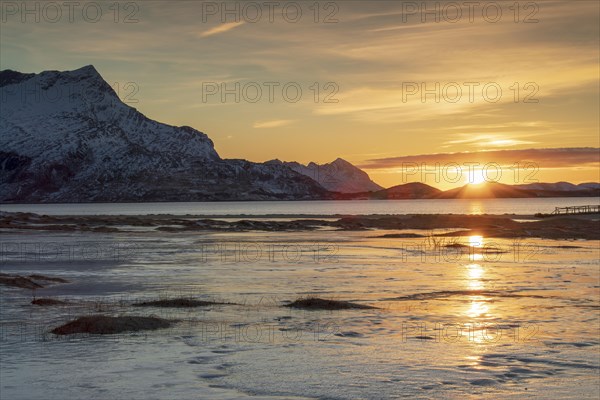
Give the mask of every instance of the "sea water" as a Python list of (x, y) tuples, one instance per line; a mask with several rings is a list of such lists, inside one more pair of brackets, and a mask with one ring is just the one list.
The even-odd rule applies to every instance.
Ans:
[[(597, 399), (600, 394), (600, 278), (598, 241), (512, 240), (480, 237), (449, 239), (448, 247), (425, 238), (393, 239), (376, 237), (387, 231), (341, 232), (337, 231), (297, 232), (196, 233), (132, 232), (115, 233), (13, 232), (3, 233), (1, 273), (38, 274), (67, 278), (71, 283), (53, 285), (34, 291), (2, 287), (0, 342), (0, 394), (6, 399), (167, 399), (308, 398), (331, 399), (452, 398), (556, 398)], [(113, 315), (153, 315), (180, 321), (170, 329), (126, 334), (57, 337), (48, 331), (78, 316), (97, 313)], [(284, 307), (289, 301), (308, 296), (359, 302), (378, 308), (335, 311), (304, 311)], [(191, 309), (142, 308), (130, 306), (136, 301), (182, 296), (231, 303)], [(70, 306), (40, 307), (29, 304), (33, 296), (58, 298), (75, 304)]]

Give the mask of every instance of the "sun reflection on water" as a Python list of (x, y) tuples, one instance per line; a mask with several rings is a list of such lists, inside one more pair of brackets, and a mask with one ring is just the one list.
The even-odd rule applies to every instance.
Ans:
[(484, 274), (484, 270), (480, 264), (470, 264), (466, 266), (467, 270), (467, 276), (469, 289), (474, 290), (480, 290), (484, 288), (483, 282), (480, 280)]
[[(473, 235), (468, 238), (468, 243), (472, 250), (469, 256), (471, 263), (465, 266), (466, 270), (466, 285), (468, 290), (475, 291), (480, 291), (485, 289), (483, 278), (485, 274), (485, 268), (480, 264), (475, 262), (483, 259), (482, 254), (475, 252), (484, 246), (484, 238), (480, 235)], [(488, 319), (490, 309), (485, 297), (480, 295), (469, 296), (469, 304), (468, 308), (464, 314), (473, 319)]]
[(469, 237), (469, 244), (471, 247), (475, 247), (479, 248), (483, 246), (483, 236), (479, 235), (474, 235)]
[(472, 318), (479, 318), (487, 316), (489, 310), (489, 306), (483, 301), (483, 297), (479, 296), (473, 296), (478, 300), (473, 299), (473, 301), (471, 301), (469, 309), (467, 311), (467, 315)]
[(482, 248), (484, 244), (484, 240), (482, 236), (478, 235), (473, 235), (468, 238), (468, 242), (470, 247), (470, 250), (468, 255), (469, 261), (474, 262), (483, 260), (483, 255), (477, 252), (477, 250)]
[(472, 200), (469, 205), (469, 210), (470, 214), (477, 215), (479, 215), (483, 214), (484, 208), (482, 203), (481, 202), (476, 200)]
[(474, 254), (469, 254), (469, 261), (470, 261), (474, 262), (483, 260), (483, 255), (478, 253)]
[[(468, 290), (484, 290), (484, 284), (481, 279), (484, 274), (484, 270), (480, 264), (470, 264), (466, 266), (467, 270)], [(488, 305), (484, 302), (485, 298), (481, 296), (470, 296), (470, 304), (469, 308), (466, 312), (467, 315), (472, 318), (478, 318), (485, 317), (489, 310)]]

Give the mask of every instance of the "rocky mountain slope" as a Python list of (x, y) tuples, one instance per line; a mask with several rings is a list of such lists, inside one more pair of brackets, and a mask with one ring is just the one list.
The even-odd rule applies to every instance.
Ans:
[(165, 201), (306, 199), (328, 198), (328, 191), (313, 180), (282, 165), (270, 163), (261, 164), (240, 160), (222, 160), (215, 150), (212, 142), (205, 134), (190, 127), (176, 127), (153, 121), (121, 101), (111, 87), (91, 65), (72, 71), (46, 71), (39, 74), (25, 74), (10, 70), (0, 71), (0, 202), (82, 202), (105, 201)]
[(311, 178), (316, 181), (328, 190), (335, 192), (346, 193), (373, 192), (383, 189), (381, 186), (371, 180), (367, 173), (345, 160), (338, 157), (335, 161), (325, 164), (317, 164), (313, 162), (305, 165), (295, 162), (284, 162), (283, 164), (295, 171)]
[(37, 74), (27, 74), (9, 70), (0, 71), (0, 202), (82, 202), (254, 200), (353, 199), (394, 199), (599, 196), (599, 183), (572, 184), (565, 182), (509, 186), (500, 184), (469, 185), (444, 192), (422, 183), (412, 183), (385, 189), (373, 182), (365, 172), (340, 158), (327, 164), (283, 162), (275, 160), (260, 164), (242, 160), (221, 159), (207, 135), (190, 127), (175, 127), (151, 120), (119, 99), (116, 93), (91, 65), (72, 71), (47, 71)]

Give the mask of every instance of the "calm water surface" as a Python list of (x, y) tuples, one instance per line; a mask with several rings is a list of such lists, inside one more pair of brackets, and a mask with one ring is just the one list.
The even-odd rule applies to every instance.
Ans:
[[(466, 247), (454, 246), (446, 252), (423, 239), (388, 239), (374, 237), (386, 231), (341, 232), (337, 231), (298, 232), (194, 233), (131, 232), (127, 233), (11, 232), (4, 233), (0, 272), (24, 274), (37, 273), (62, 277), (72, 282), (37, 290), (36, 296), (69, 300), (75, 305), (59, 307), (38, 307), (30, 304), (33, 293), (23, 289), (1, 288), (0, 382), (2, 398), (13, 399), (270, 399), (414, 399), (598, 399), (600, 394), (600, 278), (598, 241), (530, 240), (518, 243), (475, 236), (457, 239)], [(100, 312), (115, 315), (155, 315), (180, 321), (174, 328), (140, 334), (56, 338), (47, 331), (77, 316)], [(282, 307), (288, 301), (307, 295), (362, 302), (378, 309), (331, 311), (302, 311)], [(234, 303), (194, 309), (145, 309), (130, 306), (135, 301), (182, 295)]]
[(135, 215), (158, 214), (223, 216), (231, 215), (330, 215), (411, 214), (436, 214), (443, 213), (466, 214), (512, 214), (531, 215), (537, 213), (550, 213), (557, 207), (584, 205), (596, 205), (600, 203), (600, 197), (584, 198), (494, 199), (468, 200), (464, 199), (357, 201), (276, 201), (254, 202), (191, 202), (169, 203), (121, 203), (17, 205), (7, 204), (0, 205), (0, 211), (31, 212), (49, 215)]

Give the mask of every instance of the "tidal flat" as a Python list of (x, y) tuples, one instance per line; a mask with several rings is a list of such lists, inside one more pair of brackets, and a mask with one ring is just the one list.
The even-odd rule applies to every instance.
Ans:
[[(1, 306), (0, 353), (1, 393), (11, 399), (116, 398), (291, 399), (474, 398), (597, 398), (600, 394), (600, 301), (599, 240), (566, 235), (555, 237), (487, 235), (519, 223), (504, 216), (488, 216), (466, 220), (450, 217), (435, 226), (431, 216), (419, 220), (406, 217), (359, 217), (300, 222), (278, 230), (226, 221), (228, 229), (155, 229), (176, 223), (174, 216), (123, 218), (96, 216), (98, 224), (115, 230), (96, 230), (94, 220), (60, 216), (56, 221), (29, 215), (11, 219), (10, 226), (3, 225), (0, 271), (6, 280), (23, 276), (42, 287), (0, 284)], [(127, 329), (116, 332), (55, 334), (51, 331), (79, 318), (94, 316), (152, 323), (152, 329)], [(562, 225), (562, 232), (583, 231), (578, 224), (593, 227), (596, 222), (584, 217)], [(354, 307), (289, 307), (315, 297), (324, 301), (316, 305), (359, 305)], [(31, 303), (46, 298), (44, 307)], [(519, 230), (534, 233), (533, 228)]]

